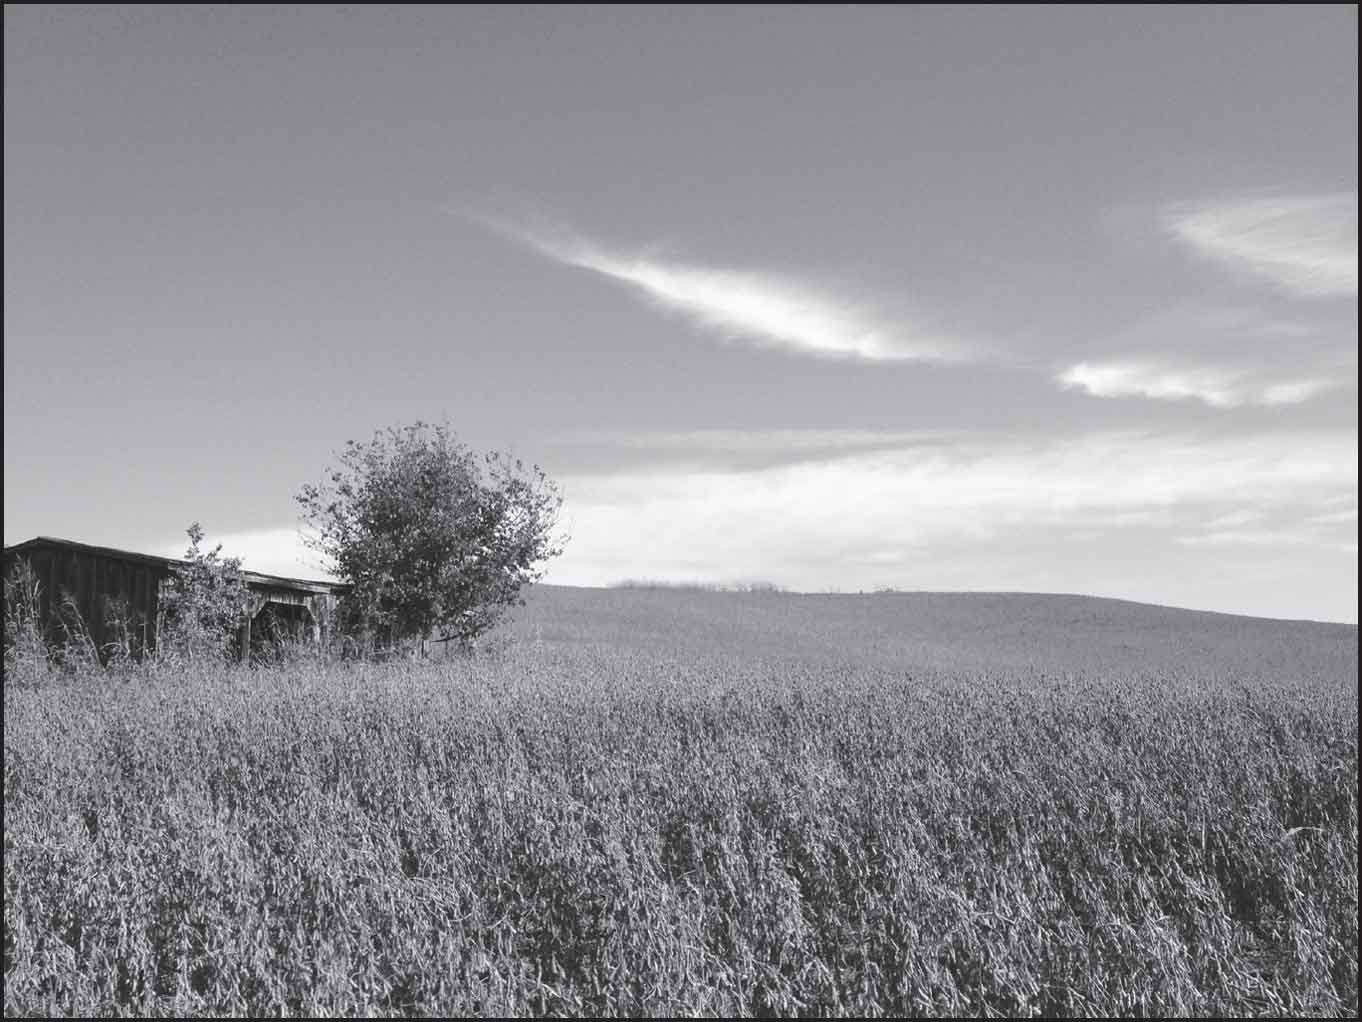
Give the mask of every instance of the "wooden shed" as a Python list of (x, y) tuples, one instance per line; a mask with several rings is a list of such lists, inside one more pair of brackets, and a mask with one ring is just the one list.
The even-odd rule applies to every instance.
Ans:
[[(111, 626), (111, 611), (121, 606), (123, 619), (131, 625), (134, 653), (155, 650), (162, 616), (161, 594), (176, 566), (185, 563), (177, 559), (101, 547), (52, 537), (40, 537), (3, 549), (3, 566), (6, 579), (21, 559), (31, 566), (39, 586), (39, 612), (44, 622), (56, 622), (56, 613), (67, 598), (75, 606), (98, 649), (117, 639)], [(249, 605), (243, 609), (237, 646), (243, 657), (271, 636), (282, 635), (321, 641), (333, 620), (336, 604), (347, 588), (337, 583), (292, 578), (245, 571), (241, 573), (250, 595)]]

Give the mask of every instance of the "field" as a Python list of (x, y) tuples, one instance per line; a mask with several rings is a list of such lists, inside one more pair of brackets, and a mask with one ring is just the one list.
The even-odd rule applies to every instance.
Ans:
[(5, 1014), (722, 1015), (1356, 1015), (1358, 1007), (1358, 728), (1356, 627), (1203, 614), (1079, 597), (926, 594), (815, 596), (544, 588), (476, 657), (385, 665), (297, 663), (247, 670), (200, 666), (5, 681)]

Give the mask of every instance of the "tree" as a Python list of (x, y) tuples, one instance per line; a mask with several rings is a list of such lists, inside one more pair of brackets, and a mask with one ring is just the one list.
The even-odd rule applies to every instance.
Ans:
[(160, 603), (166, 619), (159, 631), (158, 644), (162, 653), (183, 655), (192, 660), (206, 656), (218, 659), (226, 659), (250, 595), (242, 577), (240, 558), (221, 558), (221, 544), (205, 554), (200, 548), (204, 533), (199, 523), (195, 522), (186, 530), (190, 540), (183, 563), (174, 565)]
[(378, 432), (369, 443), (348, 442), (320, 485), (305, 484), (297, 495), (303, 521), (315, 531), (305, 542), (326, 558), (331, 573), (352, 588), (345, 603), (344, 625), (367, 646), (433, 636), (467, 645), (493, 625), (508, 605), (521, 604), (520, 589), (542, 577), (541, 563), (561, 553), (563, 541), (555, 532), (562, 500), (557, 487), (540, 469), (494, 451), (480, 457), (458, 441), (448, 425), (417, 424)]

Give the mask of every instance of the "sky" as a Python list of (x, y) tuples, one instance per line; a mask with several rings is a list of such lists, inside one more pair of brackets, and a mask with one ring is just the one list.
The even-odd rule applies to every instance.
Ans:
[(1225, 612), (1357, 622), (1357, 14), (1355, 6), (1028, 7), (101, 7), (6, 5), (4, 16), (4, 544), (49, 535), (146, 552), (182, 553), (192, 520), (253, 570), (316, 577), (324, 566), (301, 545), (294, 493), (321, 476), (343, 444), (389, 426), (446, 419), (468, 445), (537, 462), (563, 488), (566, 553), (549, 564), (546, 582), (606, 586), (624, 579), (773, 583), (802, 591), (963, 590), (1083, 593)]

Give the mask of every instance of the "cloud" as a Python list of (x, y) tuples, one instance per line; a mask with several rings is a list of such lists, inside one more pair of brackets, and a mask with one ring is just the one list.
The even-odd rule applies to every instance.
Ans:
[(753, 345), (825, 358), (876, 362), (917, 361), (944, 363), (965, 361), (969, 356), (960, 343), (922, 328), (889, 321), (864, 303), (832, 294), (809, 283), (772, 273), (688, 264), (645, 256), (628, 256), (608, 251), (594, 243), (577, 238), (553, 237), (485, 220), (500, 233), (513, 238), (562, 263), (589, 270), (631, 286), (660, 307), (680, 313), (696, 325), (727, 340), (742, 340)]
[(1356, 297), (1358, 282), (1357, 251), (1358, 194), (1354, 191), (1334, 194), (1284, 196), (1174, 204), (1163, 211), (1163, 223), (1172, 236), (1199, 255), (1219, 263), (1232, 270), (1265, 280), (1289, 295), (1308, 298)]
[[(222, 557), (242, 557), (244, 570), (289, 577), (325, 580), (329, 576), (323, 568), (319, 556), (304, 545), (298, 528), (281, 527), (277, 528), (239, 531), (206, 536), (201, 548), (206, 551), (222, 543)], [(152, 552), (166, 557), (184, 557), (185, 545), (183, 540), (156, 545)]]
[(1354, 524), (1358, 522), (1358, 508), (1353, 508), (1331, 512), (1327, 512), (1311, 516), (1306, 520), (1314, 524)]
[[(1055, 571), (1062, 565), (1079, 579), (1093, 567), (1075, 558), (1072, 541), (1080, 529), (1107, 537), (1108, 549), (1126, 552), (1134, 534), (1156, 549), (1177, 550), (1176, 537), (1234, 509), (1269, 512), (1297, 520), (1356, 490), (1356, 431), (1319, 430), (1224, 437), (1131, 432), (1054, 439), (972, 435), (947, 443), (885, 451), (867, 451), (743, 472), (642, 470), (568, 477), (564, 480), (572, 541), (562, 562), (551, 569), (551, 580), (593, 585), (636, 576), (690, 580), (758, 576), (796, 588), (893, 584), (904, 579), (895, 566), (905, 565), (930, 587), (955, 557), (1000, 558), (1044, 533)], [(974, 585), (1010, 587), (1005, 570), (989, 578), (985, 568)]]
[(1341, 381), (1312, 377), (1273, 380), (1253, 371), (1220, 366), (1176, 366), (1154, 362), (1112, 362), (1108, 363), (1079, 363), (1064, 370), (1056, 377), (1062, 386), (1081, 389), (1096, 397), (1116, 397), (1137, 396), (1159, 399), (1195, 398), (1214, 407), (1227, 408), (1249, 404), (1270, 406), (1299, 403), (1341, 384)]
[(1220, 306), (1204, 302), (1162, 311), (1111, 337), (1087, 358), (1060, 369), (1054, 378), (1062, 387), (1078, 389), (1097, 397), (1116, 398), (1134, 396), (1162, 400), (1195, 399), (1219, 409), (1249, 405), (1280, 406), (1302, 403), (1324, 393), (1356, 386), (1356, 311), (1343, 310), (1302, 319), (1259, 305)]
[[(1198, 400), (1217, 408), (1293, 405), (1354, 383), (1356, 366), (1355, 317), (1335, 315), (1304, 322), (1261, 307), (1202, 306), (1164, 311), (1098, 346), (1104, 350), (1049, 369), (1058, 385), (1095, 396)], [(650, 255), (625, 255), (566, 232), (540, 232), (477, 216), (487, 226), (564, 264), (589, 270), (630, 286), (653, 302), (726, 339), (814, 356), (875, 362), (922, 361), (946, 364), (984, 361), (1026, 370), (1027, 365), (912, 323), (889, 319), (866, 305), (773, 273), (703, 266)], [(1269, 276), (1293, 293), (1315, 296), (1356, 293), (1356, 195), (1352, 194), (1173, 205), (1162, 216), (1173, 235), (1202, 253)]]
[(1264, 515), (1261, 511), (1246, 509), (1241, 509), (1221, 515), (1206, 523), (1206, 528), (1214, 530), (1237, 528), (1261, 521)]
[(913, 431), (886, 431), (855, 429), (699, 429), (686, 431), (656, 432), (582, 431), (575, 436), (587, 442), (602, 442), (617, 446), (655, 450), (711, 451), (741, 453), (783, 452), (788, 453), (816, 452), (823, 453), (890, 446), (905, 447), (945, 441), (960, 437), (958, 431), (931, 430)]
[(571, 431), (558, 435), (558, 441), (587, 448), (594, 452), (609, 451), (611, 462), (642, 460), (652, 467), (670, 472), (710, 468), (722, 471), (743, 471), (783, 464), (840, 458), (852, 453), (936, 446), (958, 442), (959, 431), (946, 430), (895, 431), (889, 430), (800, 428), (796, 429), (701, 429), (669, 432), (598, 430)]
[(1219, 530), (1199, 535), (1179, 537), (1178, 542), (1185, 545), (1224, 546), (1286, 547), (1323, 546), (1332, 549), (1348, 549), (1347, 545), (1323, 540), (1319, 536), (1287, 530), (1260, 529), (1256, 530)]
[[(1357, 440), (1355, 428), (1227, 435), (1130, 431), (1047, 438), (1006, 433), (900, 434), (900, 447), (838, 448), (864, 431), (759, 431), (747, 444), (774, 452), (783, 443), (822, 451), (818, 459), (777, 461), (759, 468), (658, 469), (644, 466), (563, 476), (567, 553), (548, 565), (548, 583), (606, 585), (629, 577), (696, 582), (757, 577), (802, 590), (898, 587), (1083, 592), (1271, 615), (1356, 620), (1356, 560), (1338, 553), (1356, 542)], [(252, 570), (303, 577), (324, 577), (292, 527), (217, 535)], [(663, 442), (742, 447), (738, 431), (659, 434)], [(180, 555), (183, 539), (167, 541), (163, 553)]]

